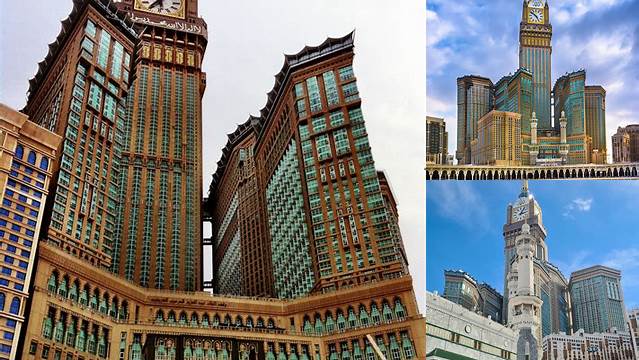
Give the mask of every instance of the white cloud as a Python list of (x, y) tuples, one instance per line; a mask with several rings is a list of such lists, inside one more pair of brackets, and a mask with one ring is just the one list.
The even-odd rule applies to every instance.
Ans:
[(572, 200), (569, 204), (565, 206), (565, 210), (562, 216), (573, 218), (572, 214), (575, 212), (586, 212), (590, 211), (592, 206), (593, 200), (592, 198), (585, 199), (581, 198), (577, 198)]
[(474, 191), (469, 184), (461, 182), (445, 182), (431, 186), (436, 187), (436, 191), (429, 191), (427, 187), (427, 192), (430, 202), (435, 205), (435, 209), (427, 209), (427, 211), (437, 211), (440, 215), (465, 227), (482, 230), (488, 229), (489, 220), (485, 205), (486, 201), (482, 197), (480, 192)]

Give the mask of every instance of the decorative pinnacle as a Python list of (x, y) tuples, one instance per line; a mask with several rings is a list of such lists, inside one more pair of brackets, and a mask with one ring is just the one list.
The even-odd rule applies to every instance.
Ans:
[(521, 192), (519, 197), (528, 197), (529, 193), (528, 180), (526, 179), (524, 179), (522, 183), (522, 185)]

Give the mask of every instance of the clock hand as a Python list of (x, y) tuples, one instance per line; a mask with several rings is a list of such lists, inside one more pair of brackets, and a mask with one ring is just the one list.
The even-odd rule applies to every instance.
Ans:
[(149, 9), (153, 9), (155, 7), (159, 5), (161, 6), (163, 4), (163, 0), (157, 0), (149, 6)]

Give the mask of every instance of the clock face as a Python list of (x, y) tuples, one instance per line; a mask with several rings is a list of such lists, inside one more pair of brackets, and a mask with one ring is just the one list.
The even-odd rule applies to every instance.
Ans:
[(526, 205), (521, 205), (523, 206), (518, 206), (513, 208), (512, 213), (512, 221), (514, 222), (521, 221), (527, 218), (528, 216), (528, 206)]
[(185, 0), (135, 0), (135, 9), (166, 16), (184, 18), (185, 10)]
[(531, 9), (529, 12), (529, 22), (534, 23), (543, 23), (544, 21), (544, 17), (543, 10), (541, 9)]

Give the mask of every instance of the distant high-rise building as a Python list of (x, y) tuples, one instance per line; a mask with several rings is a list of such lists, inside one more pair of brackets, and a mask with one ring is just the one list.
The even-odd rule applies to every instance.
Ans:
[(486, 283), (479, 283), (469, 274), (461, 270), (448, 270), (444, 272), (445, 277), (445, 281), (443, 297), (450, 301), (460, 305), (469, 310), (490, 318), (494, 321), (501, 322), (502, 316), (502, 307), (503, 297), (496, 290)]
[(115, 4), (142, 28), (139, 61), (127, 103), (122, 150), (122, 170), (118, 173), (122, 189), (114, 195), (118, 198), (112, 271), (144, 287), (163, 289), (195, 291), (202, 288), (202, 223), (201, 218), (202, 188), (202, 98), (206, 85), (206, 75), (202, 70), (202, 63), (208, 40), (207, 24), (198, 16), (198, 0), (149, 1), (143, 0), (121, 0)]
[(629, 324), (629, 328), (630, 332), (634, 339), (636, 348), (639, 347), (639, 309), (634, 309), (628, 312)]
[[(551, 91), (552, 29), (549, 17), (549, 3), (544, 0), (524, 0), (519, 35), (519, 67), (515, 73), (504, 76), (494, 86), (489, 79), (476, 76), (465, 76), (457, 79), (458, 120), (457, 125), (457, 148), (456, 155), (459, 164), (494, 165), (555, 165), (597, 163), (605, 163), (607, 154), (605, 142), (605, 90), (600, 86), (585, 86), (586, 71), (582, 70), (565, 75), (558, 79)], [(499, 147), (488, 147), (484, 153), (479, 145), (473, 150), (473, 142), (490, 144), (493, 138), (499, 139), (504, 133), (479, 139), (479, 120), (492, 110), (517, 113), (521, 116), (519, 127), (521, 142), (514, 151), (521, 155), (513, 164), (509, 158), (498, 163), (493, 153), (504, 151)], [(505, 144), (509, 141), (495, 140), (495, 142)]]
[(427, 116), (426, 119), (426, 163), (445, 164), (447, 163), (448, 149), (448, 133), (446, 130), (446, 125), (443, 118), (439, 118)]
[(482, 314), (487, 317), (489, 316), (493, 320), (502, 323), (503, 301), (503, 296), (495, 289), (486, 283), (482, 283), (478, 285), (479, 292), (481, 296), (481, 302)]
[(588, 333), (580, 330), (570, 335), (563, 333), (557, 333), (544, 337), (543, 342), (543, 360), (549, 360), (580, 359), (625, 360), (633, 360), (637, 359), (637, 353), (632, 343), (632, 339), (629, 332), (615, 329), (610, 331), (597, 333)]
[(471, 143), (473, 139), (477, 138), (479, 120), (493, 108), (493, 83), (487, 78), (472, 75), (462, 77), (457, 79), (457, 146), (456, 157), (459, 164), (471, 164)]
[(473, 164), (484, 165), (521, 165), (522, 147), (521, 124), (521, 115), (517, 113), (492, 110), (481, 118), (477, 124), (477, 137), (471, 141), (471, 160)]
[(601, 86), (585, 86), (585, 107), (586, 133), (592, 139), (591, 152), (591, 163), (606, 163), (607, 156), (605, 111), (606, 107), (606, 90)]
[(19, 357), (18, 343), (21, 339), (21, 333), (27, 314), (27, 302), (36, 264), (36, 253), (53, 167), (62, 138), (28, 120), (27, 116), (0, 103), (0, 227), (0, 236), (5, 244), (0, 250), (3, 259), (2, 274), (0, 278), (0, 316), (3, 336), (0, 340), (0, 359), (15, 359)]
[(627, 317), (621, 282), (621, 272), (605, 266), (598, 265), (571, 273), (569, 286), (572, 303), (572, 318), (574, 330), (584, 329), (586, 333), (605, 332), (613, 328), (626, 331), (626, 321)]
[(551, 129), (551, 108), (552, 42), (552, 26), (550, 22), (549, 6), (546, 0), (524, 0), (519, 35), (519, 68), (527, 69), (532, 75), (532, 111), (536, 112), (540, 129)]
[(613, 162), (617, 163), (634, 162), (639, 162), (639, 125), (635, 124), (624, 127), (618, 127), (617, 132), (612, 138), (613, 154)]
[(462, 271), (447, 270), (444, 274), (445, 276), (445, 283), (443, 297), (450, 301), (460, 305), (469, 310), (476, 312), (481, 312), (481, 295), (475, 279), (466, 272)]

